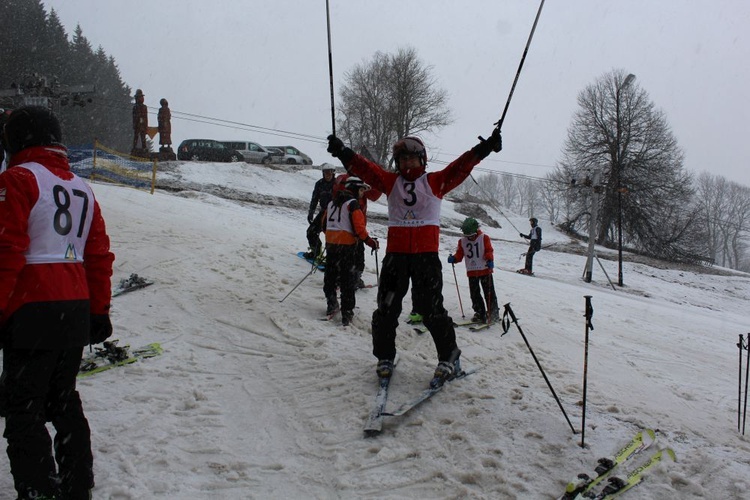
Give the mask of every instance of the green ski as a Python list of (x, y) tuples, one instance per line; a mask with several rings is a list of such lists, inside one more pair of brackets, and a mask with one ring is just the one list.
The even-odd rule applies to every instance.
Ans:
[(564, 494), (557, 498), (560, 500), (566, 500), (586, 498), (588, 493), (611, 474), (617, 466), (627, 461), (653, 444), (656, 438), (655, 432), (649, 428), (639, 432), (625, 445), (616, 453), (612, 457), (600, 458), (597, 463), (595, 470), (596, 475), (593, 477), (585, 473), (579, 474), (575, 480), (568, 483)]
[(649, 457), (647, 461), (630, 471), (624, 479), (617, 476), (610, 477), (607, 484), (597, 496), (591, 498), (603, 500), (607, 500), (615, 498), (630, 489), (636, 486), (642, 482), (644, 478), (644, 473), (666, 459), (670, 459), (672, 462), (676, 461), (676, 455), (672, 449), (668, 448), (658, 451)]

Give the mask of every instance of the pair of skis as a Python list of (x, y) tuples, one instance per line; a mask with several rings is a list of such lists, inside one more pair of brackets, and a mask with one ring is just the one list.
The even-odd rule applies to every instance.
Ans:
[[(488, 328), (494, 324), (494, 322), (490, 323), (473, 321), (469, 320), (467, 321), (454, 322), (454, 327), (468, 327), (472, 331), (480, 331)], [(423, 334), (428, 331), (426, 327), (422, 326), (413, 326), (414, 331), (418, 334)]]
[[(656, 433), (649, 428), (639, 432), (613, 456), (599, 459), (593, 476), (586, 473), (579, 474), (575, 480), (568, 483), (565, 493), (558, 498), (558, 500), (608, 499), (614, 498), (641, 483), (647, 471), (665, 459), (677, 460), (674, 451), (668, 448), (660, 450), (654, 453), (643, 463), (629, 472), (624, 478), (614, 475), (618, 467), (634, 458), (652, 445), (656, 439)], [(600, 491), (596, 492), (597, 486), (605, 482), (606, 479), (606, 484)]]
[[(403, 415), (441, 391), (445, 385), (453, 381), (464, 378), (478, 371), (478, 367), (466, 370), (461, 370), (450, 378), (444, 381), (443, 384), (435, 387), (430, 387), (421, 392), (418, 396), (403, 404), (393, 411), (386, 411), (386, 407), (388, 395), (388, 389), (393, 372), (390, 377), (379, 377), (378, 382), (379, 388), (375, 399), (375, 403), (369, 415), (364, 431), (366, 437), (373, 437), (379, 435), (382, 430), (382, 425), (385, 417), (394, 417)], [(397, 358), (394, 363), (394, 370), (398, 360)]]
[(161, 355), (164, 351), (159, 343), (152, 343), (133, 350), (127, 345), (123, 347), (117, 345), (118, 339), (110, 341), (105, 341), (101, 347), (96, 347), (94, 352), (85, 354), (82, 358), (79, 369), (78, 378), (87, 377), (116, 367), (123, 366), (134, 363), (140, 360)]

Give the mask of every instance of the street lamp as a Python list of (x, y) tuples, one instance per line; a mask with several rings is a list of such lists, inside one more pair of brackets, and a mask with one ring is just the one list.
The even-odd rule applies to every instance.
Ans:
[(618, 285), (623, 287), (623, 273), (622, 240), (622, 190), (621, 181), (622, 159), (620, 149), (621, 134), (620, 115), (620, 92), (631, 84), (635, 77), (635, 75), (629, 73), (622, 83), (617, 89), (616, 96), (616, 113), (617, 141), (616, 145), (617, 179), (618, 209)]

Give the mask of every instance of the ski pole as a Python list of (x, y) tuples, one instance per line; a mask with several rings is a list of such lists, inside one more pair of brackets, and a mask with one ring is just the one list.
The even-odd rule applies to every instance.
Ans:
[(500, 120), (496, 124), (499, 129), (501, 129), (513, 95), (522, 68), (527, 54), (539, 19), (541, 14), (544, 3), (544, 0), (542, 0), (539, 6), (533, 25), (520, 61), (513, 83)]
[(313, 263), (313, 266), (311, 270), (289, 291), (280, 301), (281, 302), (282, 302), (295, 290), (300, 286), (305, 279), (306, 279), (317, 269), (315, 265)]
[(745, 428), (747, 409), (748, 387), (748, 383), (750, 375), (750, 332), (747, 335), (747, 342), (745, 345), (745, 349), (747, 349), (749, 353), (748, 358), (746, 362), (746, 372), (745, 383), (744, 402), (743, 416), (742, 431), (742, 435), (746, 434), (745, 433)]
[(552, 394), (563, 414), (574, 435), (578, 433), (573, 426), (565, 411), (548, 378), (536, 356), (518, 322), (513, 311), (510, 306), (510, 303), (506, 303), (504, 306), (506, 313), (510, 315), (511, 321), (515, 324), (525, 343), (542, 374), (544, 379), (552, 393)]
[(332, 135), (336, 136), (335, 117), (334, 92), (333, 71), (332, 57), (331, 29), (329, 5), (329, 1), (326, 0), (327, 35), (328, 43), (328, 58), (329, 74), (330, 92), (331, 108), (332, 130)]
[(486, 310), (487, 312), (486, 317), (486, 321), (489, 326), (491, 324), (492, 316), (491, 318), (492, 311), (491, 307), (492, 299), (492, 289), (494, 288), (492, 280), (492, 274), (490, 274), (485, 277), (487, 278), (486, 283), (487, 287), (485, 291), (486, 301)]
[(455, 269), (455, 264), (451, 263), (454, 277), (454, 282), (457, 290), (457, 294), (459, 302), (462, 318), (465, 318), (465, 316), (463, 308), (458, 285), (457, 280)]
[(743, 429), (740, 426), (742, 420), (741, 416), (742, 414), (742, 348), (745, 339), (740, 332), (740, 340), (737, 344), (737, 349), (740, 353), (740, 367), (737, 373), (737, 432), (739, 432)]
[(377, 248), (375, 249), (373, 249), (376, 261), (376, 282), (378, 285), (379, 287), (379, 263), (378, 252)]
[(586, 295), (585, 298), (585, 316), (586, 320), (585, 329), (585, 349), (584, 354), (583, 377), (582, 425), (581, 432), (581, 447), (585, 448), (585, 427), (586, 413), (587, 391), (587, 367), (589, 344), (589, 330), (593, 330), (591, 319), (593, 315), (593, 309), (591, 303), (592, 296)]

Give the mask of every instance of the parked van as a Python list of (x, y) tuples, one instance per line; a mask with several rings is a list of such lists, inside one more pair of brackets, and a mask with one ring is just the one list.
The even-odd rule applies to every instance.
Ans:
[(303, 153), (296, 148), (292, 146), (267, 146), (270, 148), (281, 150), (284, 154), (283, 163), (292, 164), (312, 165), (312, 159), (307, 155)]
[(243, 160), (243, 156), (240, 152), (212, 139), (189, 139), (181, 142), (178, 148), (177, 158), (180, 160), (205, 161), (238, 162)]
[(231, 149), (238, 151), (243, 157), (245, 162), (266, 164), (273, 163), (282, 163), (282, 155), (271, 151), (257, 143), (249, 141), (218, 141), (222, 144)]

